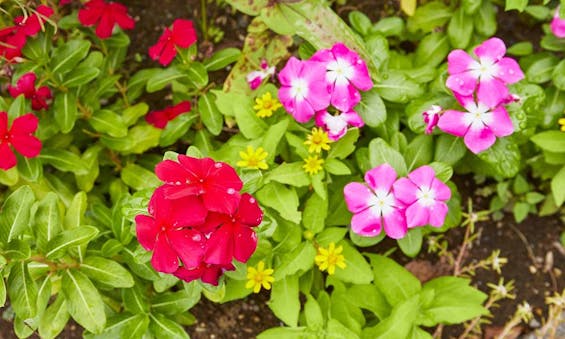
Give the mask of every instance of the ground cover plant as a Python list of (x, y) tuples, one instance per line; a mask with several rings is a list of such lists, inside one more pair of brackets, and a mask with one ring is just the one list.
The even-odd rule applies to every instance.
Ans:
[[(329, 1), (227, 1), (214, 4), (230, 8), (249, 19), (242, 47), (219, 48), (209, 54), (199, 52), (199, 44), (222, 41), (223, 34), (206, 16), (207, 1), (201, 1), (200, 17), (161, 18), (165, 27), (142, 56), (127, 53), (133, 47), (128, 32), (143, 23), (133, 17), (125, 3), (101, 0), (24, 2), (13, 0), (0, 2), (0, 175), (2, 208), (0, 214), (0, 303), (10, 308), (15, 336), (56, 338), (71, 320), (84, 328), (84, 337), (183, 338), (196, 319), (190, 312), (202, 298), (221, 304), (263, 293), (279, 323), (257, 334), (259, 338), (412, 338), (480, 336), (500, 300), (515, 298), (514, 284), (501, 274), (508, 260), (495, 249), (480, 260), (466, 264), (463, 259), (477, 237), (477, 223), (486, 219), (501, 220), (508, 211), (518, 223), (530, 214), (557, 215), (565, 199), (563, 112), (565, 108), (564, 61), (565, 7), (549, 1), (400, 1), (401, 12), (374, 19), (358, 10), (340, 18)], [(535, 330), (540, 335), (557, 336), (565, 301), (562, 276), (554, 272), (556, 294), (547, 295), (543, 320)], [(498, 34), (497, 15), (505, 12), (522, 17), (542, 32), (540, 41), (508, 41)], [(401, 258), (417, 257), (425, 248), (449, 264), (448, 272), (424, 279), (401, 265)], [(536, 313), (524, 300), (495, 335), (516, 336)], [(481, 211), (460, 191), (461, 175), (470, 175), (482, 186), (479, 193), (489, 199)], [(481, 270), (493, 271), (497, 280), (480, 291), (471, 278)], [(461, 248), (450, 252), (445, 236), (462, 230)]]

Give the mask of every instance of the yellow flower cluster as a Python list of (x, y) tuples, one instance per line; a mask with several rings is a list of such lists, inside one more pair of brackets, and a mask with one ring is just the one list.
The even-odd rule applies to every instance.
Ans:
[[(311, 132), (307, 137), (307, 140), (303, 143), (308, 146), (308, 153), (316, 153), (320, 154), (324, 150), (328, 151), (330, 148), (330, 140), (327, 133), (321, 128), (313, 128)], [(308, 156), (304, 161), (305, 164), (303, 166), (305, 172), (311, 175), (318, 173), (323, 167), (324, 160), (320, 156), (316, 154), (317, 155)]]
[(336, 247), (335, 243), (331, 242), (328, 248), (318, 247), (318, 251), (315, 258), (315, 262), (318, 267), (321, 271), (327, 270), (329, 275), (334, 275), (336, 268), (336, 266), (342, 269), (346, 267), (345, 257), (341, 254), (343, 250), (343, 246)]
[(304, 159), (304, 163), (303, 168), (305, 172), (311, 175), (318, 173), (323, 167), (324, 160), (318, 157), (318, 155), (313, 155), (315, 156), (310, 156), (309, 155), (307, 159)]
[(267, 290), (271, 290), (271, 283), (275, 280), (272, 276), (274, 270), (269, 268), (270, 269), (265, 269), (265, 264), (263, 261), (259, 261), (257, 267), (247, 267), (247, 278), (248, 280), (245, 287), (248, 289), (252, 288), (254, 293), (258, 293), (262, 287)]
[(248, 145), (246, 151), (240, 151), (239, 154), (242, 160), (239, 161), (235, 164), (240, 167), (251, 169), (261, 169), (263, 170), (268, 169), (268, 165), (265, 161), (268, 155), (268, 153), (264, 151), (263, 147), (258, 147), (255, 151), (252, 146)]
[(283, 106), (281, 104), (277, 98), (273, 98), (270, 92), (265, 92), (262, 96), (255, 99), (256, 104), (252, 107), (256, 110), (256, 115), (261, 118), (264, 118), (272, 116), (273, 112)]

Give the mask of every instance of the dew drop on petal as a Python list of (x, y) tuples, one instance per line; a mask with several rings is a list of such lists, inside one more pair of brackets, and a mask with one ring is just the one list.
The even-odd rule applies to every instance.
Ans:
[(205, 190), (204, 189), (200, 189), (198, 193), (199, 194), (204, 194), (205, 192)]
[(222, 166), (222, 164), (220, 163), (216, 163), (214, 164), (215, 168), (221, 168)]
[(228, 188), (227, 193), (231, 195), (233, 195), (235, 193), (235, 189), (231, 188)]
[(200, 242), (202, 240), (202, 236), (199, 234), (195, 234), (192, 236), (192, 240), (196, 242)]
[(251, 197), (250, 199), (249, 197), (249, 202), (253, 204), (254, 203), (257, 201), (255, 199)]

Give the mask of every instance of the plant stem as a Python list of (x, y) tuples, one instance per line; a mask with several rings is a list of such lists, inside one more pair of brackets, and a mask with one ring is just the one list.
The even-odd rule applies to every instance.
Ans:
[(207, 11), (206, 0), (200, 0), (201, 10), (201, 27), (204, 39), (204, 41), (208, 41), (208, 37), (207, 18)]

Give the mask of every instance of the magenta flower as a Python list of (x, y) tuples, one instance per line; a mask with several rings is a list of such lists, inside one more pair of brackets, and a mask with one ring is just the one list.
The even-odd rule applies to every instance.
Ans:
[(552, 20), (550, 25), (552, 33), (557, 37), (560, 38), (565, 38), (565, 20), (560, 18), (559, 15), (560, 7), (558, 6), (555, 10), (554, 16)]
[(407, 231), (407, 227), (402, 204), (395, 196), (392, 190), (395, 181), (397, 177), (395, 170), (388, 164), (382, 164), (368, 171), (365, 175), (365, 180), (369, 187), (360, 183), (354, 182), (347, 184), (344, 188), (345, 201), (350, 212), (354, 214), (351, 221), (351, 225), (353, 232), (360, 235), (373, 237), (379, 235), (383, 227), (388, 236), (392, 238), (397, 239), (404, 237)]
[(301, 61), (292, 56), (283, 69), (279, 72), (278, 77), (281, 84), (278, 94), (279, 99), (285, 108), (298, 122), (303, 123), (308, 122), (314, 115), (316, 111), (323, 110), (329, 106), (330, 96), (325, 79), (325, 69), (323, 63), (308, 61)]
[(503, 106), (498, 104), (493, 106), (487, 104), (479, 93), (476, 103), (472, 96), (467, 97), (456, 95), (455, 96), (459, 103), (468, 111), (464, 112), (453, 110), (446, 110), (441, 116), (438, 123), (438, 127), (445, 132), (460, 137), (464, 137), (464, 143), (472, 152), (476, 154), (485, 150), (492, 146), (495, 142), (497, 137), (504, 137), (512, 134), (514, 130), (512, 122), (507, 112)]
[(331, 140), (335, 141), (339, 139), (345, 135), (349, 126), (358, 127), (364, 126), (364, 123), (361, 117), (356, 112), (352, 110), (335, 115), (331, 114), (325, 110), (317, 112), (315, 117), (316, 125), (323, 128), (328, 134), (328, 136)]
[(332, 105), (341, 111), (348, 111), (360, 102), (361, 98), (358, 90), (367, 91), (373, 87), (373, 83), (369, 75), (368, 69), (365, 63), (356, 52), (351, 50), (341, 43), (337, 43), (330, 49), (326, 49), (320, 50), (313, 55), (310, 60), (324, 63), (326, 68), (326, 82), (330, 85), (331, 101)]
[(430, 225), (436, 227), (441, 227), (444, 223), (448, 210), (445, 201), (449, 200), (451, 196), (451, 192), (447, 185), (436, 178), (434, 169), (429, 166), (422, 166), (411, 172), (407, 178), (400, 178), (393, 185), (395, 197), (407, 206), (405, 212), (407, 227), (410, 228), (421, 226)]
[(426, 125), (425, 133), (430, 135), (433, 131), (433, 129), (437, 126), (440, 116), (440, 114), (443, 109), (443, 108), (437, 105), (432, 105), (430, 108), (422, 113), (423, 118), (424, 122)]
[(42, 86), (36, 89), (35, 87), (35, 83), (37, 79), (36, 74), (32, 72), (28, 72), (20, 77), (17, 82), (15, 86), (8, 86), (8, 90), (11, 96), (15, 98), (23, 94), (26, 99), (31, 99), (32, 105), (32, 109), (35, 110), (48, 109), (49, 105), (48, 105), (47, 101), (52, 98), (52, 94), (50, 89), (46, 86)]
[(471, 96), (476, 88), (478, 94), (489, 107), (495, 107), (509, 95), (506, 85), (514, 83), (524, 78), (524, 75), (515, 59), (504, 57), (506, 50), (504, 42), (498, 38), (492, 38), (485, 41), (474, 49), (474, 54), (478, 57), (478, 61), (474, 59), (462, 49), (453, 50), (448, 56), (448, 70), (449, 76), (446, 83), (448, 88), (462, 96)]
[(266, 60), (262, 60), (260, 66), (260, 70), (256, 70), (251, 72), (246, 75), (246, 80), (251, 90), (255, 90), (262, 84), (263, 80), (274, 75), (275, 73), (275, 66), (269, 66)]

